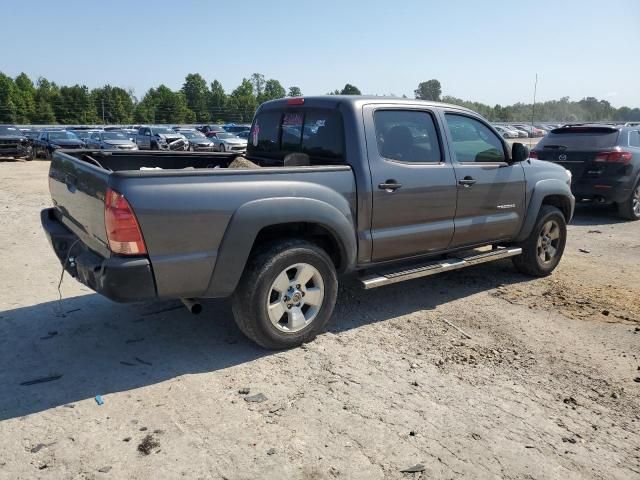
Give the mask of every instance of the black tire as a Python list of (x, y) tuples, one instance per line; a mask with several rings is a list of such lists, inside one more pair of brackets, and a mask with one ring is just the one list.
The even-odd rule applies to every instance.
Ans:
[(226, 152), (226, 148), (224, 144), (221, 143), (219, 146), (219, 151), (222, 152)]
[[(332, 315), (336, 300), (338, 283), (334, 264), (325, 251), (313, 243), (298, 239), (292, 239), (272, 243), (266, 245), (250, 257), (239, 283), (232, 297), (232, 308), (237, 325), (246, 336), (262, 347), (273, 350), (291, 348), (312, 340), (325, 329)], [(283, 295), (281, 299), (272, 297), (277, 279), (298, 264), (309, 265), (320, 275), (324, 292), (316, 313), (312, 320), (300, 330), (293, 332), (282, 331), (269, 317), (268, 304), (283, 302), (289, 297)], [(290, 318), (284, 305), (282, 320)]]
[[(556, 207), (548, 205), (543, 205), (540, 210), (535, 225), (528, 238), (519, 245), (522, 249), (522, 254), (513, 258), (512, 261), (518, 271), (525, 274), (539, 277), (543, 277), (551, 274), (558, 264), (563, 254), (565, 248), (567, 235), (566, 219), (560, 210)], [(554, 232), (556, 227), (558, 230), (558, 236), (557, 240), (549, 240), (550, 235), (544, 235), (544, 229), (551, 223), (555, 225)], [(550, 256), (544, 246), (551, 246), (555, 251), (554, 255)], [(542, 256), (549, 259), (546, 261), (543, 260)]]
[(28, 161), (32, 161), (34, 158), (34, 151), (33, 147), (28, 147), (26, 155), (24, 157), (25, 160)]
[(53, 151), (48, 148), (45, 148), (45, 157), (43, 157), (47, 160), (51, 160), (52, 159)]
[(617, 203), (618, 212), (619, 216), (624, 219), (634, 221), (640, 220), (640, 178), (636, 183), (628, 199), (623, 202)]

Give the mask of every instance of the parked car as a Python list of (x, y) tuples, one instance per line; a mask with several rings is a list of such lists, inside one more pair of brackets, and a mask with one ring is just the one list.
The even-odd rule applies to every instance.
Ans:
[(36, 140), (41, 130), (37, 129), (25, 128), (20, 128), (22, 135), (32, 141)]
[(223, 126), (224, 130), (228, 132), (237, 134), (238, 133), (242, 132), (249, 131), (251, 127), (250, 125), (244, 125), (228, 124)]
[(508, 124), (503, 124), (502, 127), (513, 132), (517, 135), (518, 138), (528, 138), (529, 136), (528, 132), (525, 131)]
[(556, 163), (563, 166), (572, 172), (572, 189), (578, 201), (594, 202), (605, 204), (616, 204), (620, 217), (630, 220), (640, 220), (640, 134), (639, 127), (592, 125), (584, 124), (575, 126), (567, 126), (553, 130), (538, 143), (531, 153), (531, 157)]
[(137, 137), (138, 129), (124, 128), (120, 130), (120, 131), (124, 133), (132, 142), (136, 143)]
[(227, 131), (220, 125), (204, 125), (202, 126), (196, 128), (196, 129), (204, 134), (208, 137), (213, 137), (217, 136), (218, 133), (224, 133)]
[(493, 125), (496, 130), (505, 138), (517, 138), (519, 137), (518, 133), (510, 129), (508, 129), (501, 125)]
[(250, 132), (250, 130), (245, 130), (247, 131), (243, 131), (236, 134), (239, 138), (243, 139), (248, 140)]
[(72, 132), (64, 130), (42, 130), (34, 143), (34, 154), (35, 158), (42, 157), (50, 160), (54, 151), (60, 148), (69, 149), (77, 149), (86, 147), (86, 144)]
[(216, 149), (221, 152), (229, 151), (238, 152), (244, 152), (247, 148), (247, 140), (239, 137), (232, 133), (225, 132), (223, 133), (219, 133), (214, 137), (210, 137), (210, 139), (213, 143)]
[[(91, 158), (76, 152), (56, 152), (48, 176), (54, 207), (42, 210), (42, 225), (65, 270), (96, 292), (119, 302), (182, 299), (192, 312), (201, 310), (197, 298), (230, 296), (235, 320), (246, 335), (265, 348), (286, 348), (310, 341), (328, 325), (337, 298), (338, 277), (351, 272), (364, 288), (372, 288), (509, 257), (520, 271), (536, 276), (550, 275), (562, 257), (574, 204), (565, 167), (528, 158), (528, 149), (518, 142), (510, 146), (480, 115), (461, 107), (407, 99), (324, 96), (275, 100), (261, 105), (255, 114), (246, 157), (256, 168), (228, 168), (237, 155), (226, 153), (168, 155), (164, 152), (98, 152)], [(285, 126), (306, 124), (318, 126), (313, 136), (292, 138), (281, 133)], [(453, 137), (452, 131), (466, 132), (463, 138)]]
[(138, 131), (136, 139), (136, 143), (140, 149), (153, 150), (187, 150), (189, 145), (187, 139), (182, 135), (167, 127), (159, 126), (142, 126)]
[(32, 142), (20, 129), (13, 125), (0, 125), (0, 157), (4, 157), (23, 158), (27, 160), (33, 160), (33, 149)]
[(96, 132), (100, 132), (102, 130), (96, 129), (69, 129), (68, 131), (72, 132), (73, 133), (80, 139), (86, 143), (86, 141), (92, 134)]
[(194, 129), (180, 128), (176, 131), (186, 137), (189, 143), (189, 151), (213, 151), (217, 148), (215, 144), (212, 140), (208, 138), (202, 133)]
[(518, 129), (526, 132), (530, 138), (532, 138), (541, 137), (545, 135), (544, 131), (538, 128), (534, 127), (530, 125), (522, 124), (514, 124), (513, 126)]
[(106, 149), (113, 150), (137, 150), (138, 148), (137, 144), (131, 140), (128, 134), (122, 131), (114, 130), (106, 131), (93, 132), (87, 140), (85, 140), (88, 148)]

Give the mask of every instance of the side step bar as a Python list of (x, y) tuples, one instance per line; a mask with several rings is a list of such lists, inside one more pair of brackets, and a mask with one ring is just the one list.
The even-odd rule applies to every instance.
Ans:
[(463, 268), (474, 265), (519, 255), (523, 252), (521, 248), (512, 248), (498, 247), (500, 248), (485, 252), (472, 251), (467, 253), (463, 252), (456, 254), (444, 259), (420, 264), (406, 268), (400, 271), (389, 271), (385, 273), (374, 273), (360, 277), (360, 281), (364, 289), (369, 289), (413, 279), (437, 274), (444, 272)]

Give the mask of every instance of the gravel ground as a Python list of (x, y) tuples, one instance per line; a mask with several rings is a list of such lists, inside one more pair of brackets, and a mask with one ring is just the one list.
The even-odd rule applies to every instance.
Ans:
[[(275, 353), (258, 349), (236, 330), (227, 301), (207, 301), (202, 316), (192, 316), (178, 303), (120, 305), (109, 302), (67, 277), (62, 286), (63, 299), (58, 301), (59, 266), (39, 226), (39, 210), (49, 205), (45, 162), (0, 162), (0, 242), (5, 246), (0, 275), (0, 479), (63, 478), (118, 478), (309, 479), (590, 478), (613, 479), (640, 478), (640, 382), (640, 310), (640, 223), (622, 223), (615, 218), (611, 209), (579, 209), (572, 225), (564, 260), (552, 277), (534, 280), (516, 273), (508, 260), (371, 291), (360, 291), (354, 283), (342, 284), (332, 329), (304, 347)], [(423, 473), (400, 472), (420, 463)], [(22, 383), (48, 377), (50, 382), (26, 385)], [(447, 325), (445, 319), (460, 327), (470, 338)]]

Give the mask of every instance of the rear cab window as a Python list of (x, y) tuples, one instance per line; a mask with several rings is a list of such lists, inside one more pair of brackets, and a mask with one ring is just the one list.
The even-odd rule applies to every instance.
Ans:
[(608, 127), (562, 127), (551, 131), (544, 137), (540, 141), (536, 147), (536, 150), (547, 148), (579, 151), (610, 148), (616, 146), (618, 142), (619, 131), (617, 129)]
[(296, 158), (300, 165), (333, 165), (346, 163), (344, 151), (344, 131), (342, 117), (338, 110), (307, 107), (308, 108), (286, 108), (275, 110), (269, 110), (259, 113), (254, 120), (249, 134), (247, 150), (247, 157), (265, 166), (279, 166), (285, 164), (289, 159)]

